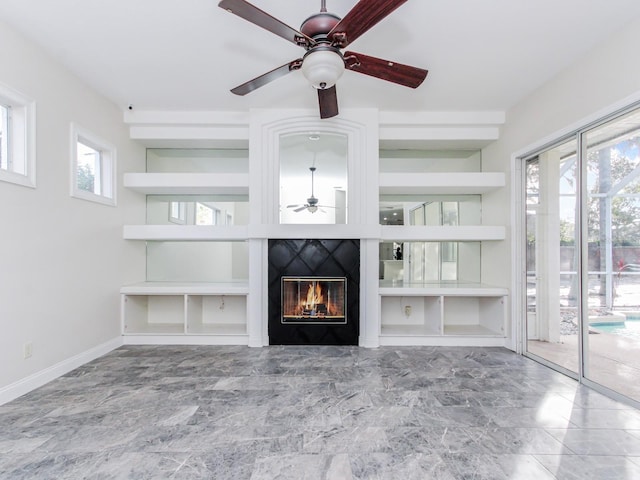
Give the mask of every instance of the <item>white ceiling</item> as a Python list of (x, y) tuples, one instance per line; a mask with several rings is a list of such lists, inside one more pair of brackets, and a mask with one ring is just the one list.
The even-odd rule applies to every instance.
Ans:
[[(292, 73), (242, 98), (229, 93), (229, 89), (301, 56), (304, 50), (219, 8), (215, 0), (0, 0), (0, 18), (45, 48), (62, 63), (123, 109), (129, 104), (140, 110), (215, 110), (244, 111), (254, 107), (317, 108), (317, 97), (299, 72)], [(376, 107), (382, 110), (417, 110), (446, 111), (507, 109), (628, 22), (640, 18), (639, 0), (410, 0), (349, 46), (350, 50), (428, 69), (431, 73), (416, 91), (347, 70), (337, 86), (340, 108)], [(253, 4), (295, 28), (308, 16), (319, 11), (320, 0), (252, 0)], [(327, 0), (328, 10), (343, 17), (358, 0)]]

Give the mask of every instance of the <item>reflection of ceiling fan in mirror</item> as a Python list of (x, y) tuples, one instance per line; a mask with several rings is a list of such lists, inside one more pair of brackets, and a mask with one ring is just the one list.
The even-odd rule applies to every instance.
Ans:
[(320, 205), (318, 203), (319, 200), (314, 196), (314, 174), (316, 170), (316, 166), (313, 166), (308, 169), (311, 171), (311, 196), (307, 199), (307, 203), (302, 205), (298, 204), (294, 205), (288, 205), (287, 208), (293, 208), (295, 212), (301, 212), (305, 210), (309, 211), (310, 213), (314, 213), (319, 210), (323, 213), (327, 213), (322, 208), (336, 208), (332, 206)]
[(411, 88), (417, 88), (427, 76), (427, 70), (350, 51), (341, 51), (408, 0), (361, 0), (342, 18), (326, 10), (326, 0), (321, 0), (320, 12), (312, 15), (305, 20), (298, 31), (244, 0), (223, 0), (218, 3), (220, 7), (297, 45), (305, 49), (306, 53), (300, 58), (296, 59), (232, 89), (233, 94), (245, 95), (295, 70), (301, 70), (303, 74), (317, 91), (321, 118), (329, 118), (338, 115), (338, 103), (335, 84), (345, 69), (377, 78)]

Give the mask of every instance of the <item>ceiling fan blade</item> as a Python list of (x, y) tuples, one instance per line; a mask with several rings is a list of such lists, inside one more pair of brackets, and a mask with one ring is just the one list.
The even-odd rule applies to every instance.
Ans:
[(318, 89), (318, 97), (319, 101), (320, 117), (323, 119), (330, 118), (338, 115), (338, 104), (336, 87), (335, 85), (330, 88), (326, 89)]
[(396, 9), (408, 0), (360, 0), (333, 29), (329, 32), (328, 37), (335, 45), (344, 48), (387, 16)]
[(248, 21), (300, 46), (308, 46), (316, 44), (315, 40), (307, 36), (244, 0), (223, 0), (219, 2), (218, 6)]
[(378, 78), (412, 88), (416, 88), (423, 82), (429, 72), (423, 69), (394, 62), (353, 52), (345, 52), (344, 55), (346, 68), (350, 70)]
[(232, 89), (231, 92), (237, 95), (243, 96), (281, 77), (298, 68), (302, 61), (302, 59), (297, 59), (251, 80)]
[(302, 206), (294, 210), (294, 212), (300, 212), (308, 208), (307, 207), (306, 205), (304, 206)]

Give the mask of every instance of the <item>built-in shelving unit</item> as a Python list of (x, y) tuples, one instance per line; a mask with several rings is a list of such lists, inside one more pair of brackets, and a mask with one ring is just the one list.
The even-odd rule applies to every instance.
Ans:
[[(216, 343), (246, 343), (248, 338), (247, 331), (248, 285), (244, 283), (220, 283), (216, 284), (164, 282), (145, 282), (138, 284), (121, 287), (121, 306), (122, 330), (128, 342), (145, 341), (144, 337), (156, 337), (169, 336), (182, 338), (184, 343), (198, 343), (197, 335), (221, 336)], [(162, 339), (154, 339), (161, 343)]]
[[(150, 151), (147, 166), (154, 171), (124, 174), (124, 184), (126, 188), (147, 196), (147, 224), (123, 226), (123, 239), (147, 241), (147, 280), (159, 279), (121, 287), (121, 307), (122, 331), (127, 343), (171, 343), (248, 344), (249, 280), (235, 280), (234, 276), (247, 277), (247, 272), (233, 264), (234, 259), (246, 257), (248, 234), (246, 221), (235, 224), (241, 214), (234, 202), (243, 201), (246, 208), (249, 191), (248, 165), (240, 151), (170, 150)], [(210, 215), (211, 224), (204, 225), (197, 210), (198, 206)], [(214, 277), (223, 281), (202, 281), (201, 277)]]
[[(360, 344), (365, 346), (392, 345), (505, 345), (508, 290), (482, 284), (482, 248), (489, 242), (504, 242), (507, 228), (482, 217), (482, 197), (506, 186), (505, 173), (483, 171), (479, 140), (488, 141), (497, 136), (502, 118), (491, 115), (471, 139), (468, 120), (447, 128), (446, 138), (430, 138), (442, 134), (442, 123), (423, 116), (416, 120), (421, 128), (405, 128), (407, 119), (385, 114), (384, 118), (364, 110), (321, 122), (305, 114), (259, 111), (238, 120), (243, 128), (234, 128), (234, 147), (222, 146), (209, 150), (185, 148), (187, 130), (165, 126), (179, 141), (179, 148), (155, 149), (147, 156), (147, 172), (124, 174), (124, 187), (147, 197), (146, 223), (123, 226), (123, 239), (146, 242), (147, 267), (146, 282), (122, 287), (122, 330), (127, 343), (190, 343), (262, 345), (268, 343), (269, 282), (266, 273), (270, 239), (355, 239), (360, 244)], [(309, 193), (315, 194), (332, 216), (329, 222), (318, 220), (319, 214), (297, 209), (309, 199)], [(423, 270), (420, 282), (407, 282), (408, 256), (413, 255)], [(394, 214), (408, 219), (422, 203), (424, 221), (392, 222)], [(209, 207), (220, 220), (203, 225), (197, 214)], [(384, 211), (392, 203), (400, 203), (404, 209), (390, 214), (387, 222)], [(434, 221), (431, 206), (440, 203), (440, 222)], [(405, 281), (375, 280), (386, 272)], [(455, 209), (455, 222), (444, 219), (448, 208)], [(395, 256), (397, 247), (407, 245), (405, 257)], [(439, 283), (425, 281), (437, 269)], [(216, 128), (215, 135), (227, 135), (231, 130)], [(216, 137), (216, 144), (227, 145), (229, 139)], [(311, 165), (318, 167), (311, 179), (308, 171)], [(420, 122), (438, 126), (431, 131)], [(455, 150), (454, 137), (462, 150)], [(371, 155), (379, 147), (380, 156)]]
[[(410, 282), (405, 271), (404, 280), (380, 280), (379, 295), (380, 345), (504, 345), (508, 290), (484, 285), (478, 281)], [(481, 196), (505, 186), (505, 173), (474, 171), (397, 171), (402, 165), (424, 169), (429, 169), (429, 161), (413, 165), (401, 158), (402, 162), (390, 164), (394, 172), (379, 172), (379, 191), (381, 198), (403, 199), (428, 205), (434, 202), (458, 202), (476, 194), (475, 204), (457, 212), (462, 223), (457, 225), (424, 225), (410, 224), (406, 210), (403, 225), (381, 225), (381, 240), (405, 246), (418, 242), (438, 243), (451, 242), (476, 242), (477, 247), (463, 249), (465, 257), (455, 260), (478, 265), (470, 270), (465, 266), (465, 273), (480, 276), (481, 251), (480, 242), (503, 241), (507, 232), (504, 226), (487, 224), (481, 216)], [(446, 168), (447, 162), (442, 160), (435, 168)], [(459, 161), (457, 168), (474, 168)], [(397, 273), (404, 262), (395, 260)], [(410, 255), (414, 252), (408, 246), (404, 255)], [(413, 267), (404, 259), (405, 270)], [(479, 157), (475, 169), (480, 169)], [(432, 263), (430, 268), (440, 268)]]
[(381, 344), (386, 345), (419, 344), (482, 344), (501, 345), (505, 334), (507, 290), (480, 284), (427, 284), (395, 285), (382, 281), (379, 289), (380, 301), (381, 335)]

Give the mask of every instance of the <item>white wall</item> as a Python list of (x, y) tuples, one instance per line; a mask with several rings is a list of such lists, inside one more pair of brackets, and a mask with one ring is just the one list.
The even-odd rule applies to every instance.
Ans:
[[(505, 171), (509, 180), (511, 172), (511, 159), (514, 153), (521, 152), (551, 138), (570, 127), (576, 127), (623, 100), (640, 94), (640, 64), (636, 61), (638, 44), (637, 25), (631, 24), (583, 57), (508, 111), (500, 139), (483, 150), (482, 161), (484, 171)], [(507, 287), (511, 287), (511, 240), (508, 228), (505, 242), (484, 242), (482, 248), (483, 259), (482, 268), (482, 282)], [(509, 184), (508, 187), (483, 196), (483, 218), (494, 224), (512, 226), (511, 209), (504, 207), (512, 205), (511, 189)]]
[[(120, 334), (119, 315), (119, 288), (122, 284), (144, 280), (144, 244), (122, 240), (122, 224), (144, 224), (144, 197), (121, 188), (124, 171), (144, 171), (144, 149), (130, 140), (120, 109), (99, 95), (7, 25), (0, 23), (0, 81), (35, 100), (37, 111), (37, 189), (0, 182), (0, 220), (2, 227), (0, 238), (0, 383), (0, 389), (117, 338)], [(117, 207), (111, 207), (70, 197), (70, 122), (76, 123), (117, 147)], [(23, 346), (27, 341), (33, 344), (33, 358), (23, 359)]]

